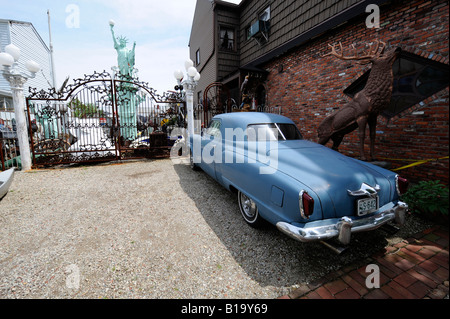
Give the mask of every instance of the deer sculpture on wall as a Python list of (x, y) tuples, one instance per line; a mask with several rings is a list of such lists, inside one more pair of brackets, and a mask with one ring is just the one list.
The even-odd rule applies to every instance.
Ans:
[(345, 135), (353, 131), (358, 128), (360, 158), (363, 160), (367, 159), (364, 153), (364, 145), (366, 126), (369, 125), (370, 137), (370, 156), (371, 160), (375, 160), (374, 148), (375, 142), (377, 118), (382, 111), (389, 106), (392, 94), (394, 77), (393, 74), (392, 65), (401, 52), (401, 48), (393, 48), (385, 53), (386, 43), (377, 40), (365, 51), (358, 55), (355, 46), (352, 46), (350, 55), (344, 55), (344, 48), (340, 42), (338, 50), (335, 45), (329, 45), (331, 52), (323, 56), (334, 56), (342, 60), (349, 60), (354, 61), (359, 64), (367, 64), (372, 63), (372, 68), (368, 79), (364, 89), (357, 93), (351, 101), (345, 104), (342, 108), (327, 116), (318, 127), (319, 144), (325, 145), (331, 139), (333, 143), (332, 149), (337, 150)]

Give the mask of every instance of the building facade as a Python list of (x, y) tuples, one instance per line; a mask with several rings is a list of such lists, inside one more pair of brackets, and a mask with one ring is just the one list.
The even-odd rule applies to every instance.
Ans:
[[(192, 58), (199, 54), (198, 67), (205, 81), (198, 85), (198, 98), (211, 82), (219, 82), (226, 85), (234, 98), (240, 100), (240, 89), (245, 77), (249, 76), (248, 89), (258, 110), (276, 109), (294, 121), (306, 139), (318, 142), (317, 129), (324, 118), (347, 103), (364, 85), (371, 67), (325, 55), (331, 51), (329, 45), (341, 43), (344, 48), (369, 44), (377, 40), (387, 43), (387, 47), (402, 47), (402, 53), (394, 65), (394, 91), (390, 106), (378, 119), (376, 149), (378, 159), (390, 162), (393, 169), (401, 168), (409, 164), (418, 164), (398, 171), (413, 181), (424, 180), (440, 180), (448, 185), (449, 107), (448, 83), (449, 69), (448, 49), (449, 45), (449, 1), (402, 1), (398, 0), (382, 1), (367, 1), (345, 0), (338, 1), (244, 0), (238, 6), (220, 1), (198, 0), (191, 36), (190, 47)], [(339, 150), (348, 156), (358, 157), (358, 135), (356, 131), (345, 136)], [(204, 50), (210, 54), (203, 55)]]
[[(41, 69), (36, 75), (36, 77), (27, 81), (24, 88), (24, 93), (26, 97), (31, 87), (45, 90), (54, 86), (52, 82), (52, 71), (50, 50), (32, 24), (33, 23), (11, 20), (0, 19), (0, 52), (4, 52), (7, 45), (11, 43), (21, 49), (21, 56), (19, 60), (19, 70), (27, 73), (24, 63), (28, 60), (34, 60), (40, 65)], [(9, 84), (0, 71), (0, 110), (9, 109), (13, 109), (11, 90)]]

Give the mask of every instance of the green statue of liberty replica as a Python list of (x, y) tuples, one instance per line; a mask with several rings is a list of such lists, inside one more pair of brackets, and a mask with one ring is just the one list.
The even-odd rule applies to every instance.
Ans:
[[(130, 83), (124, 82), (120, 82), (116, 89), (119, 121), (120, 121), (121, 133), (125, 144), (128, 144), (137, 138), (137, 107), (142, 101), (144, 99), (136, 94), (138, 89)], [(134, 68), (135, 62), (135, 51), (136, 43), (135, 41), (131, 50), (126, 47), (127, 43), (127, 39), (122, 36), (116, 38), (114, 32), (114, 21), (110, 20), (109, 23), (111, 30), (114, 43), (114, 47), (117, 52), (118, 68), (118, 80), (127, 81), (131, 82), (137, 78), (137, 69)]]

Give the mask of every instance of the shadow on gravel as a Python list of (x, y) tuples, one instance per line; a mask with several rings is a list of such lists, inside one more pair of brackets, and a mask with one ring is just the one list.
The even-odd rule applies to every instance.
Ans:
[(264, 286), (289, 287), (298, 284), (310, 282), (338, 269), (347, 264), (360, 261), (364, 264), (364, 259), (387, 245), (386, 232), (380, 230), (352, 235), (352, 242), (344, 253), (338, 255), (320, 243), (303, 243), (295, 241), (278, 231), (275, 226), (269, 226), (264, 229), (254, 229), (247, 225), (242, 218), (237, 203), (237, 196), (228, 191), (202, 171), (192, 171), (188, 165), (180, 164), (175, 164), (174, 168), (180, 178), (180, 184), (185, 193), (194, 201), (196, 206), (210, 227), (228, 250), (236, 261), (251, 278)]

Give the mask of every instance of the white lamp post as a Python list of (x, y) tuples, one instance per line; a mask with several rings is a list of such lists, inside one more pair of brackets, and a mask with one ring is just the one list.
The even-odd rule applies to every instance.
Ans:
[(190, 59), (185, 62), (185, 67), (187, 74), (186, 78), (181, 70), (175, 70), (174, 75), (178, 83), (178, 87), (185, 90), (186, 94), (186, 102), (188, 121), (188, 132), (189, 136), (193, 136), (194, 132), (194, 115), (193, 111), (194, 99), (194, 91), (200, 79), (200, 75), (196, 68), (193, 66), (193, 62)]
[(25, 74), (19, 71), (18, 66), (18, 61), (20, 57), (20, 49), (12, 44), (10, 44), (5, 47), (5, 52), (0, 53), (0, 66), (3, 66), (2, 74), (9, 83), (11, 88), (15, 112), (16, 127), (21, 158), (22, 170), (31, 170), (31, 155), (29, 146), (27, 125), (25, 115), (25, 99), (23, 91), (23, 86), (29, 78), (34, 78), (40, 67), (37, 63), (31, 60), (26, 62), (25, 65), (30, 74)]

